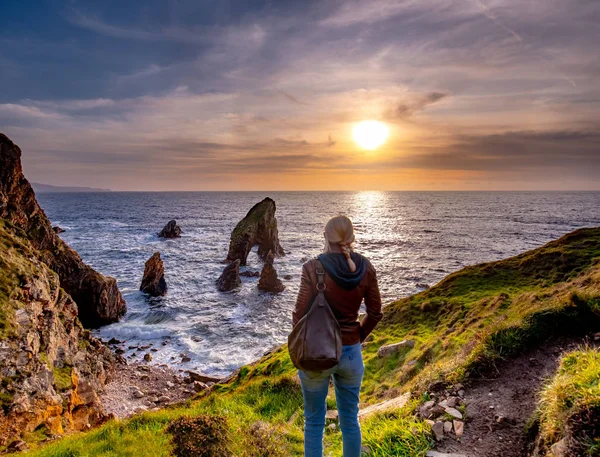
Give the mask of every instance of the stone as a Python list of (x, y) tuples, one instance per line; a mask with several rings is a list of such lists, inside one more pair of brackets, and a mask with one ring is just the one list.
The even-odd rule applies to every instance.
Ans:
[(459, 398), (452, 396), (447, 399), (447, 406), (450, 407), (454, 408), (455, 407), (459, 404)]
[(22, 452), (26, 450), (28, 450), (28, 446), (26, 442), (22, 440), (14, 440), (7, 446), (4, 453), (9, 453)]
[(386, 345), (380, 347), (377, 353), (378, 357), (386, 357), (404, 350), (409, 350), (415, 347), (415, 342), (412, 340), (404, 340), (397, 343)]
[(241, 284), (240, 274), (239, 271), (240, 261), (241, 260), (237, 259), (232, 262), (226, 266), (222, 273), (216, 282), (217, 288), (219, 291), (224, 292), (230, 291), (240, 286)]
[(384, 412), (397, 409), (404, 407), (410, 398), (410, 392), (407, 393), (395, 398), (370, 406), (360, 410), (358, 414), (359, 420), (363, 420), (365, 418), (377, 413)]
[(159, 237), (169, 239), (177, 238), (181, 237), (182, 229), (177, 225), (176, 220), (170, 220), (161, 231), (158, 235)]
[(367, 456), (372, 455), (372, 451), (371, 448), (365, 445), (364, 444), (361, 448), (361, 455), (365, 455)]
[(452, 422), (448, 421), (446, 421), (443, 423), (444, 433), (446, 433), (447, 434), (451, 432), (453, 428)]
[(169, 381), (166, 382), (167, 387), (171, 388), (175, 387), (175, 384), (173, 382)]
[(258, 284), (258, 288), (259, 290), (275, 294), (282, 292), (285, 288), (282, 282), (278, 279), (276, 270), (273, 265), (274, 261), (274, 256), (272, 252), (269, 252), (265, 260), (265, 264), (264, 264)]
[(144, 360), (144, 361), (148, 362), (152, 361), (152, 354), (148, 353), (146, 353), (143, 358)]
[(95, 328), (118, 321), (126, 312), (126, 304), (117, 286), (116, 280), (102, 275), (83, 262), (79, 255), (66, 244), (54, 231), (48, 219), (36, 200), (34, 191), (22, 172), (20, 148), (4, 135), (0, 133), (0, 217), (27, 234), (29, 243), (37, 252), (39, 260), (59, 275), (60, 285), (74, 301), (78, 310), (78, 317), (85, 328)]
[(328, 429), (333, 432), (334, 431), (338, 428), (337, 427), (335, 423), (332, 423), (328, 425)]
[(252, 207), (247, 214), (236, 226), (231, 234), (229, 249), (225, 262), (231, 262), (239, 258), (241, 265), (246, 265), (248, 254), (255, 245), (258, 245), (258, 254), (264, 261), (270, 251), (276, 257), (285, 255), (278, 238), (277, 221), (275, 217), (276, 205), (272, 199), (267, 197), (263, 200)]
[(327, 410), (326, 415), (326, 419), (333, 420), (337, 420), (338, 418), (338, 411), (336, 410)]
[(135, 414), (140, 414), (147, 411), (148, 409), (144, 406), (139, 406), (135, 408), (133, 412)]
[(205, 383), (198, 381), (193, 381), (193, 387), (195, 392), (200, 392), (205, 390), (209, 388), (208, 387)]
[(164, 265), (159, 252), (155, 252), (146, 262), (143, 276), (140, 287), (140, 291), (141, 291), (155, 297), (167, 295), (167, 285), (164, 276)]
[(222, 379), (213, 377), (199, 373), (187, 370), (186, 372), (192, 380), (192, 381), (196, 381), (204, 383), (209, 383), (211, 382), (216, 383), (220, 381)]
[(135, 398), (140, 399), (144, 397), (144, 393), (138, 388), (134, 388), (136, 389), (132, 389), (132, 396)]
[(566, 438), (564, 438), (559, 441), (555, 443), (551, 446), (551, 452), (553, 457), (565, 457), (568, 455), (568, 451), (569, 451), (567, 443)]
[(53, 226), (52, 229), (55, 232), (53, 233), (59, 234), (65, 232), (65, 230), (58, 226)]
[(240, 276), (249, 277), (260, 277), (260, 272), (258, 271), (250, 271), (246, 270), (239, 273)]
[(459, 420), (453, 420), (453, 427), (457, 438), (461, 438), (463, 436), (464, 430), (464, 422)]
[(457, 419), (462, 419), (463, 417), (462, 413), (456, 409), (455, 408), (447, 407), (446, 409), (445, 407), (445, 412), (451, 416)]
[(292, 275), (287, 274), (283, 276), (283, 279), (288, 280), (289, 280), (293, 279)]
[(162, 403), (166, 403), (171, 401), (171, 399), (170, 397), (166, 395), (161, 395), (163, 396), (158, 397), (158, 402)]
[(444, 438), (444, 426), (443, 422), (435, 422), (431, 428), (436, 440), (441, 442)]
[(190, 360), (192, 359), (188, 356), (183, 356), (181, 359), (182, 362), (185, 363), (192, 361)]

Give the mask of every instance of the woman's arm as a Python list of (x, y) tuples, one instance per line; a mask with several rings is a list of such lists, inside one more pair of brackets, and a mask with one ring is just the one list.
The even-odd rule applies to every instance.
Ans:
[(368, 272), (371, 275), (365, 295), (366, 316), (362, 320), (360, 324), (360, 340), (362, 343), (372, 331), (383, 316), (382, 311), (381, 313), (382, 306), (377, 279), (376, 272), (373, 266), (369, 263)]
[(313, 299), (314, 289), (310, 276), (307, 269), (307, 264), (303, 265), (300, 286), (295, 307), (292, 317), (294, 327), (298, 322), (306, 313)]

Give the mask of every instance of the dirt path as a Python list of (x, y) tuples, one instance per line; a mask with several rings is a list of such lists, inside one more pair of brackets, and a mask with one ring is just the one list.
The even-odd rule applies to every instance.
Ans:
[(467, 457), (521, 457), (529, 455), (527, 447), (530, 443), (530, 438), (526, 436), (525, 427), (535, 410), (539, 399), (539, 391), (545, 381), (556, 371), (561, 354), (589, 340), (562, 337), (551, 339), (543, 343), (538, 347), (511, 359), (502, 362), (496, 366), (494, 370), (468, 382), (465, 387), (464, 402), (466, 406), (466, 422), (463, 436), (460, 441), (453, 437), (448, 436), (437, 447), (436, 452), (456, 454)]

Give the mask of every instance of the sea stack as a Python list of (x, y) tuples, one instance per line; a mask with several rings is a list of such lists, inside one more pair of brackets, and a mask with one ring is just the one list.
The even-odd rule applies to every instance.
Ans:
[(278, 235), (277, 221), (275, 217), (276, 207), (275, 201), (268, 197), (263, 200), (252, 207), (247, 214), (236, 226), (232, 232), (226, 262), (231, 262), (239, 258), (241, 265), (246, 265), (248, 255), (251, 249), (258, 244), (258, 254), (264, 261), (270, 251), (275, 256), (284, 256), (284, 251), (279, 242)]
[(126, 304), (119, 291), (115, 279), (104, 276), (85, 264), (76, 252), (69, 247), (54, 231), (48, 219), (36, 200), (34, 191), (22, 172), (20, 148), (4, 135), (0, 133), (0, 217), (26, 233), (32, 245), (40, 253), (40, 260), (58, 274), (61, 287), (71, 296), (77, 305), (79, 319), (85, 327), (96, 328), (119, 320), (126, 313)]
[(281, 292), (286, 288), (278, 278), (277, 273), (273, 265), (274, 261), (274, 255), (269, 251), (265, 260), (265, 264), (264, 264), (258, 284), (258, 290), (264, 291), (276, 294)]
[(155, 252), (146, 262), (143, 278), (139, 290), (154, 297), (167, 295), (167, 285), (164, 276), (164, 265), (159, 252)]
[(158, 235), (159, 237), (168, 239), (177, 238), (181, 237), (182, 229), (177, 225), (176, 220), (170, 220), (161, 231)]
[(241, 285), (240, 273), (239, 272), (240, 262), (239, 258), (234, 261), (226, 266), (221, 275), (216, 282), (218, 290), (223, 292), (232, 290)]

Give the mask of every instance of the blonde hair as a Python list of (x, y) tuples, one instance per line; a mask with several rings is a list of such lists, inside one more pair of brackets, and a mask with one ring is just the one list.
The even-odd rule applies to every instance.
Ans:
[(352, 222), (348, 217), (340, 215), (332, 218), (326, 224), (324, 231), (324, 235), (326, 240), (325, 245), (324, 252), (330, 252), (332, 243), (340, 246), (340, 248), (345, 256), (351, 272), (356, 272), (356, 266), (351, 257), (352, 248), (355, 240), (354, 230)]

